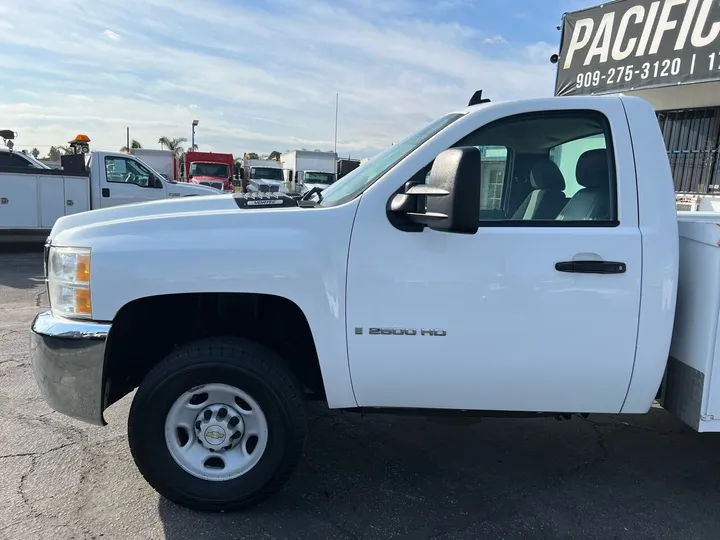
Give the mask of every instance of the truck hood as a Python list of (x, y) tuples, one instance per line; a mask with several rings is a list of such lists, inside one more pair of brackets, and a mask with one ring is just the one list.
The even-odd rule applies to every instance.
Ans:
[(218, 195), (217, 189), (206, 187), (214, 194), (200, 197), (193, 197), (171, 198), (154, 201), (120, 205), (102, 209), (92, 210), (62, 217), (57, 220), (50, 234), (54, 244), (58, 241), (62, 243), (60, 236), (62, 232), (86, 226), (126, 220), (134, 220), (145, 217), (205, 212), (240, 211), (233, 197), (226, 194)]

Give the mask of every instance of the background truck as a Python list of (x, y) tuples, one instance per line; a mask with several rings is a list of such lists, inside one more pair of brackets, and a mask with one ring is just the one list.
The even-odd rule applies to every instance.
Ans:
[(173, 181), (177, 181), (182, 177), (177, 155), (174, 151), (159, 149), (131, 149), (129, 153), (137, 157), (154, 170), (161, 174), (166, 180)]
[(234, 159), (232, 154), (225, 153), (189, 151), (184, 154), (184, 174), (187, 182), (197, 184), (209, 186), (227, 193), (235, 193), (233, 181), (234, 173)]
[[(148, 482), (163, 496), (190, 508), (218, 511), (241, 508), (264, 499), (283, 486), (300, 460), (308, 428), (306, 397), (323, 400), (333, 409), (442, 415), (555, 416), (647, 413), (656, 400), (698, 432), (720, 432), (720, 376), (713, 371), (720, 360), (720, 215), (684, 212), (678, 219), (671, 170), (653, 107), (640, 98), (583, 96), (488, 103), (486, 99), (440, 117), (379, 154), (344, 179), (300, 202), (278, 194), (241, 194), (123, 207), (61, 218), (51, 233), (47, 250), (50, 311), (38, 315), (32, 326), (30, 356), (38, 386), (56, 411), (103, 426), (105, 409), (137, 387), (128, 419), (128, 440), (135, 462)], [(217, 230), (244, 231), (212, 243), (207, 233)]]
[(337, 160), (337, 181), (360, 166), (361, 162), (359, 159), (341, 158)]
[(248, 192), (279, 192), (285, 180), (283, 172), (283, 166), (279, 161), (266, 159), (244, 159), (242, 165), (240, 172), (242, 183), (243, 191)]
[(334, 152), (295, 150), (287, 153), (282, 154), (280, 160), (284, 169), (289, 170), (289, 180), (305, 186), (308, 190), (317, 187), (322, 190), (336, 181), (337, 154)]
[(81, 155), (71, 156), (80, 159), (81, 166), (75, 168), (53, 169), (27, 155), (0, 148), (0, 242), (29, 242), (44, 241), (58, 218), (89, 210), (130, 203), (193, 195), (215, 195), (217, 191), (204, 186), (194, 186), (167, 181), (158, 173), (134, 156), (118, 152), (91, 152), (88, 164), (84, 163), (85, 157)]

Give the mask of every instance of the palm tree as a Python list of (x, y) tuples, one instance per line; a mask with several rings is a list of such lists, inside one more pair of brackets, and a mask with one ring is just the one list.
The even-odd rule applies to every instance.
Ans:
[(184, 137), (176, 138), (171, 138), (164, 136), (158, 139), (158, 143), (159, 143), (161, 147), (165, 148), (174, 152), (177, 154), (182, 154), (183, 150), (182, 144), (188, 140)]
[(130, 148), (129, 148), (125, 145), (119, 150), (122, 152), (126, 152), (132, 149), (142, 149), (142, 146), (140, 142), (134, 139), (133, 139), (130, 144)]

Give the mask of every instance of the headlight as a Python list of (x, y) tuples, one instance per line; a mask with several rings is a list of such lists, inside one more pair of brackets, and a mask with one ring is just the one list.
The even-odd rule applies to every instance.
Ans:
[(92, 307), (90, 289), (91, 253), (90, 249), (82, 248), (56, 247), (50, 247), (48, 266), (48, 290), (51, 309), (59, 315), (74, 318), (92, 318)]

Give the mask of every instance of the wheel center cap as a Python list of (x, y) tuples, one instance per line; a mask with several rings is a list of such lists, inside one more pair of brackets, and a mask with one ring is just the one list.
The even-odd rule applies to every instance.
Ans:
[(226, 430), (222, 427), (217, 425), (211, 425), (205, 429), (203, 434), (205, 439), (208, 444), (215, 446), (221, 445), (225, 442), (227, 438), (227, 434)]

